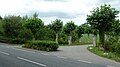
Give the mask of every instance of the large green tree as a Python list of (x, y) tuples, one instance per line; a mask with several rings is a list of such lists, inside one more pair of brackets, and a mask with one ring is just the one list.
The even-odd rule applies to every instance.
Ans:
[(25, 25), (24, 26), (28, 29), (30, 29), (34, 36), (33, 35), (33, 40), (37, 39), (36, 38), (36, 33), (45, 26), (44, 25), (44, 24), (42, 20), (37, 17), (39, 15), (36, 15), (36, 13), (33, 15), (34, 16), (26, 20)]
[(72, 38), (71, 34), (74, 29), (75, 31), (76, 27), (76, 26), (73, 21), (71, 21), (66, 24), (65, 25), (63, 29), (64, 32), (66, 32), (64, 33), (68, 35), (68, 44), (69, 44), (73, 43), (71, 42)]
[(63, 24), (63, 22), (59, 19), (54, 20), (56, 21), (52, 21), (51, 28), (56, 34), (56, 43), (58, 43), (58, 33), (62, 30)]
[(19, 16), (5, 16), (4, 20), (3, 18), (3, 24), (2, 22), (4, 31), (6, 37), (14, 38), (18, 37), (18, 35), (20, 31), (22, 28), (22, 18)]
[(105, 5), (100, 5), (102, 6), (98, 7), (92, 11), (91, 10), (91, 14), (89, 15), (87, 15), (87, 21), (90, 25), (96, 29), (100, 30), (99, 31), (100, 43), (102, 44), (100, 44), (104, 49), (105, 32), (108, 28), (106, 27), (109, 27), (113, 22), (112, 21), (116, 18), (118, 13), (120, 12), (118, 11), (114, 8), (110, 8), (112, 7), (109, 5), (103, 4)]

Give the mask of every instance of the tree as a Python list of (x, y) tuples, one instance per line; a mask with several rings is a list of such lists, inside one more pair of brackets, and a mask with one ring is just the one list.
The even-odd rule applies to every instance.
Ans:
[(56, 19), (56, 20), (52, 22), (51, 27), (51, 28), (56, 34), (56, 43), (58, 43), (58, 33), (62, 30), (63, 24), (63, 23), (60, 19)]
[[(84, 29), (84, 33), (88, 35), (88, 40), (90, 37), (89, 36), (92, 32), (91, 26), (89, 24), (85, 23), (81, 25)], [(88, 41), (89, 43), (89, 40)]]
[(113, 20), (118, 16), (116, 15), (120, 12), (118, 11), (114, 8), (110, 8), (112, 7), (109, 5), (104, 4), (106, 5), (104, 5), (100, 5), (102, 6), (98, 7), (92, 11), (91, 10), (91, 15), (87, 15), (87, 20), (88, 24), (89, 24), (96, 29), (100, 30), (99, 31), (100, 41), (102, 47), (104, 48), (105, 32), (108, 28), (106, 27), (109, 27), (111, 25), (112, 21)]
[(68, 36), (68, 44), (69, 44), (73, 43), (71, 42), (72, 38), (71, 33), (74, 29), (75, 31), (76, 26), (73, 21), (71, 21), (66, 24), (65, 25), (63, 31), (64, 29), (65, 34), (69, 35)]
[(0, 20), (2, 20), (3, 19), (0, 15)]
[(83, 36), (81, 35), (84, 34), (84, 28), (82, 26), (78, 26), (76, 29), (77, 34), (79, 39)]
[(22, 28), (22, 18), (19, 16), (6, 16), (3, 20), (3, 26), (4, 32), (6, 37), (15, 38), (19, 36), (20, 35), (18, 35), (20, 31)]
[(33, 40), (37, 39), (36, 38), (36, 34), (38, 31), (39, 30), (44, 27), (44, 24), (42, 20), (37, 17), (39, 15), (36, 15), (36, 12), (31, 19), (30, 17), (26, 22), (24, 26), (28, 29), (30, 29), (34, 36), (33, 35)]

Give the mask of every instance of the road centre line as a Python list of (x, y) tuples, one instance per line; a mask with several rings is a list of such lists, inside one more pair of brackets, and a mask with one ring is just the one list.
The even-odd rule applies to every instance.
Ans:
[(58, 56), (57, 55), (58, 58), (67, 59), (66, 57)]
[(116, 66), (107, 65), (107, 67), (114, 67)]
[(20, 57), (17, 57), (18, 59), (26, 61), (34, 64), (39, 65), (45, 67), (47, 66), (45, 65), (40, 63), (30, 60)]
[(12, 49), (23, 51), (28, 52), (35, 53), (35, 52), (22, 49), (18, 49), (13, 47)]
[(91, 62), (82, 60), (78, 60), (78, 61), (86, 63), (93, 63)]
[(48, 55), (50, 54), (42, 53), (40, 54), (44, 55)]
[(0, 53), (7, 55), (8, 55), (10, 54), (2, 51), (0, 51)]

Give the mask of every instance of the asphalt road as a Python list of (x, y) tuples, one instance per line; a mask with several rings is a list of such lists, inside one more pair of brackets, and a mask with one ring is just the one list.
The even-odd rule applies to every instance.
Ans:
[(72, 59), (59, 56), (49, 55), (51, 54), (45, 54), (45, 53), (41, 51), (41, 52), (30, 51), (22, 49), (14, 48), (14, 46), (7, 45), (2, 43), (0, 43), (0, 67), (109, 67), (111, 66), (97, 64), (93, 63), (86, 62), (78, 60), (76, 60)]

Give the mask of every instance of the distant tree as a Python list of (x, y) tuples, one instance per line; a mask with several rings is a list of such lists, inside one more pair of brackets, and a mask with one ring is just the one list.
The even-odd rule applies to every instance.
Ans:
[(109, 5), (105, 5), (107, 4), (103, 5), (100, 5), (102, 6), (98, 7), (92, 11), (91, 10), (91, 14), (89, 15), (87, 15), (87, 20), (88, 24), (89, 24), (96, 29), (100, 30), (99, 31), (100, 42), (102, 47), (104, 48), (105, 32), (107, 28), (108, 30), (107, 26), (108, 28), (111, 24), (112, 22), (113, 24), (112, 20), (113, 20), (118, 16), (116, 15), (120, 12), (118, 11), (114, 8), (110, 8), (112, 7)]
[(88, 35), (88, 40), (90, 37), (89, 36), (92, 32), (91, 26), (86, 23), (85, 23), (81, 25), (84, 29), (84, 33)]
[(36, 38), (36, 36), (35, 38), (36, 34), (38, 31), (39, 30), (44, 27), (44, 24), (42, 20), (38, 18), (37, 19), (37, 15), (35, 13), (32, 18), (29, 18), (26, 22), (24, 26), (28, 29), (30, 29), (34, 36), (33, 35), (33, 40), (37, 39)]
[(83, 33), (84, 35), (84, 28), (82, 26), (78, 26), (76, 29), (76, 33), (77, 33), (79, 40), (82, 36)]
[(2, 17), (0, 15), (0, 20), (2, 20)]
[(63, 31), (66, 32), (64, 33), (68, 35), (68, 44), (69, 44), (73, 43), (71, 42), (72, 38), (71, 33), (74, 29), (75, 31), (76, 26), (73, 21), (71, 21), (66, 24), (65, 25)]
[(38, 13), (35, 12), (33, 15), (33, 16), (36, 20), (38, 17)]
[(61, 30), (62, 32), (63, 22), (59, 19), (54, 20), (56, 21), (52, 21), (51, 28), (56, 34), (56, 43), (58, 43), (58, 34)]

